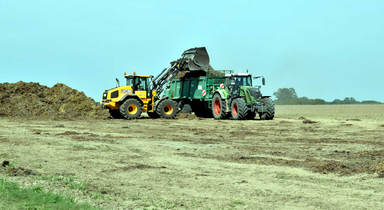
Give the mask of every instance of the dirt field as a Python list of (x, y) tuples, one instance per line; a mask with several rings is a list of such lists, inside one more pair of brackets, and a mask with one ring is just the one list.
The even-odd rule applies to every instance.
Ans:
[(102, 208), (192, 208), (231, 209), (235, 208), (268, 209), (382, 209), (384, 205), (384, 105), (341, 105), (339, 106), (277, 106), (276, 119), (272, 121), (239, 121), (204, 119), (151, 120), (146, 118), (132, 121), (121, 120), (67, 121), (48, 121), (11, 118), (0, 118), (0, 163), (7, 159), (11, 167), (0, 167), (0, 177), (8, 176), (9, 180), (25, 186), (40, 186), (45, 190), (73, 196), (79, 201), (85, 201)]

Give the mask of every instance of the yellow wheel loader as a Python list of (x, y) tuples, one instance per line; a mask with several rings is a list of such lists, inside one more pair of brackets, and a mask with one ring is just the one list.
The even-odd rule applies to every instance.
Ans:
[(198, 71), (210, 69), (209, 62), (209, 57), (205, 47), (201, 48), (194, 48), (184, 51), (181, 58), (172, 62), (170, 67), (164, 69), (158, 76), (154, 77), (150, 75), (139, 75), (134, 72), (133, 74), (124, 74), (126, 81), (126, 85), (120, 87), (120, 83), (117, 78), (117, 87), (109, 90), (105, 90), (102, 97), (101, 105), (109, 110), (111, 117), (117, 119), (136, 119), (140, 117), (143, 112), (147, 113), (149, 117), (154, 118), (162, 117), (163, 118), (171, 119), (175, 117), (178, 111), (178, 103), (162, 95), (166, 83), (173, 79), (180, 71)]

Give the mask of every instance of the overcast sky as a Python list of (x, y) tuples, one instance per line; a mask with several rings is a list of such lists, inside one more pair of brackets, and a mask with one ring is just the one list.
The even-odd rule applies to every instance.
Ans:
[(173, 60), (178, 58), (183, 51), (191, 47), (206, 46), (211, 58), (211, 65), (217, 69), (232, 69), (238, 72), (244, 72), (246, 68), (255, 75), (265, 75), (268, 84), (263, 89), (265, 94), (270, 95), (280, 87), (295, 88), (299, 96), (330, 100), (352, 96), (359, 100), (371, 99), (384, 101), (384, 0), (288, 0), (260, 1), (256, 0), (206, 1), (147, 0), (141, 1), (113, 0), (109, 1), (93, 0), (67, 0), (63, 1), (41, 0), (0, 0), (0, 82), (32, 81), (51, 86), (59, 82), (84, 92), (99, 102), (103, 91), (115, 86), (115, 77), (123, 78), (123, 72), (133, 72), (156, 75)]

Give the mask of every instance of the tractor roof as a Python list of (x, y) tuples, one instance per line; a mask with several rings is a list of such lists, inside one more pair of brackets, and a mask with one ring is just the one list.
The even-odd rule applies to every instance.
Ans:
[(251, 74), (247, 73), (233, 73), (231, 74), (225, 74), (225, 77), (240, 76), (251, 76)]

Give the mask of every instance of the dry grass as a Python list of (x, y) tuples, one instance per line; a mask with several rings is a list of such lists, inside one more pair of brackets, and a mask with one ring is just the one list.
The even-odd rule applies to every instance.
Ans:
[(384, 159), (383, 124), (384, 106), (374, 105), (357, 105), (353, 106), (277, 106), (277, 119), (270, 121), (217, 121), (210, 119), (151, 120), (147, 119), (128, 121), (121, 120), (77, 121), (25, 121), (0, 118), (0, 158), (7, 159), (16, 166), (35, 171), (37, 175), (12, 176), (12, 180), (24, 186), (32, 185), (37, 183), (50, 191), (64, 193), (75, 197), (80, 201), (90, 202), (97, 206), (107, 208), (136, 208), (140, 207), (169, 208), (258, 208), (347, 209), (377, 209), (383, 206), (382, 175), (382, 164)]

